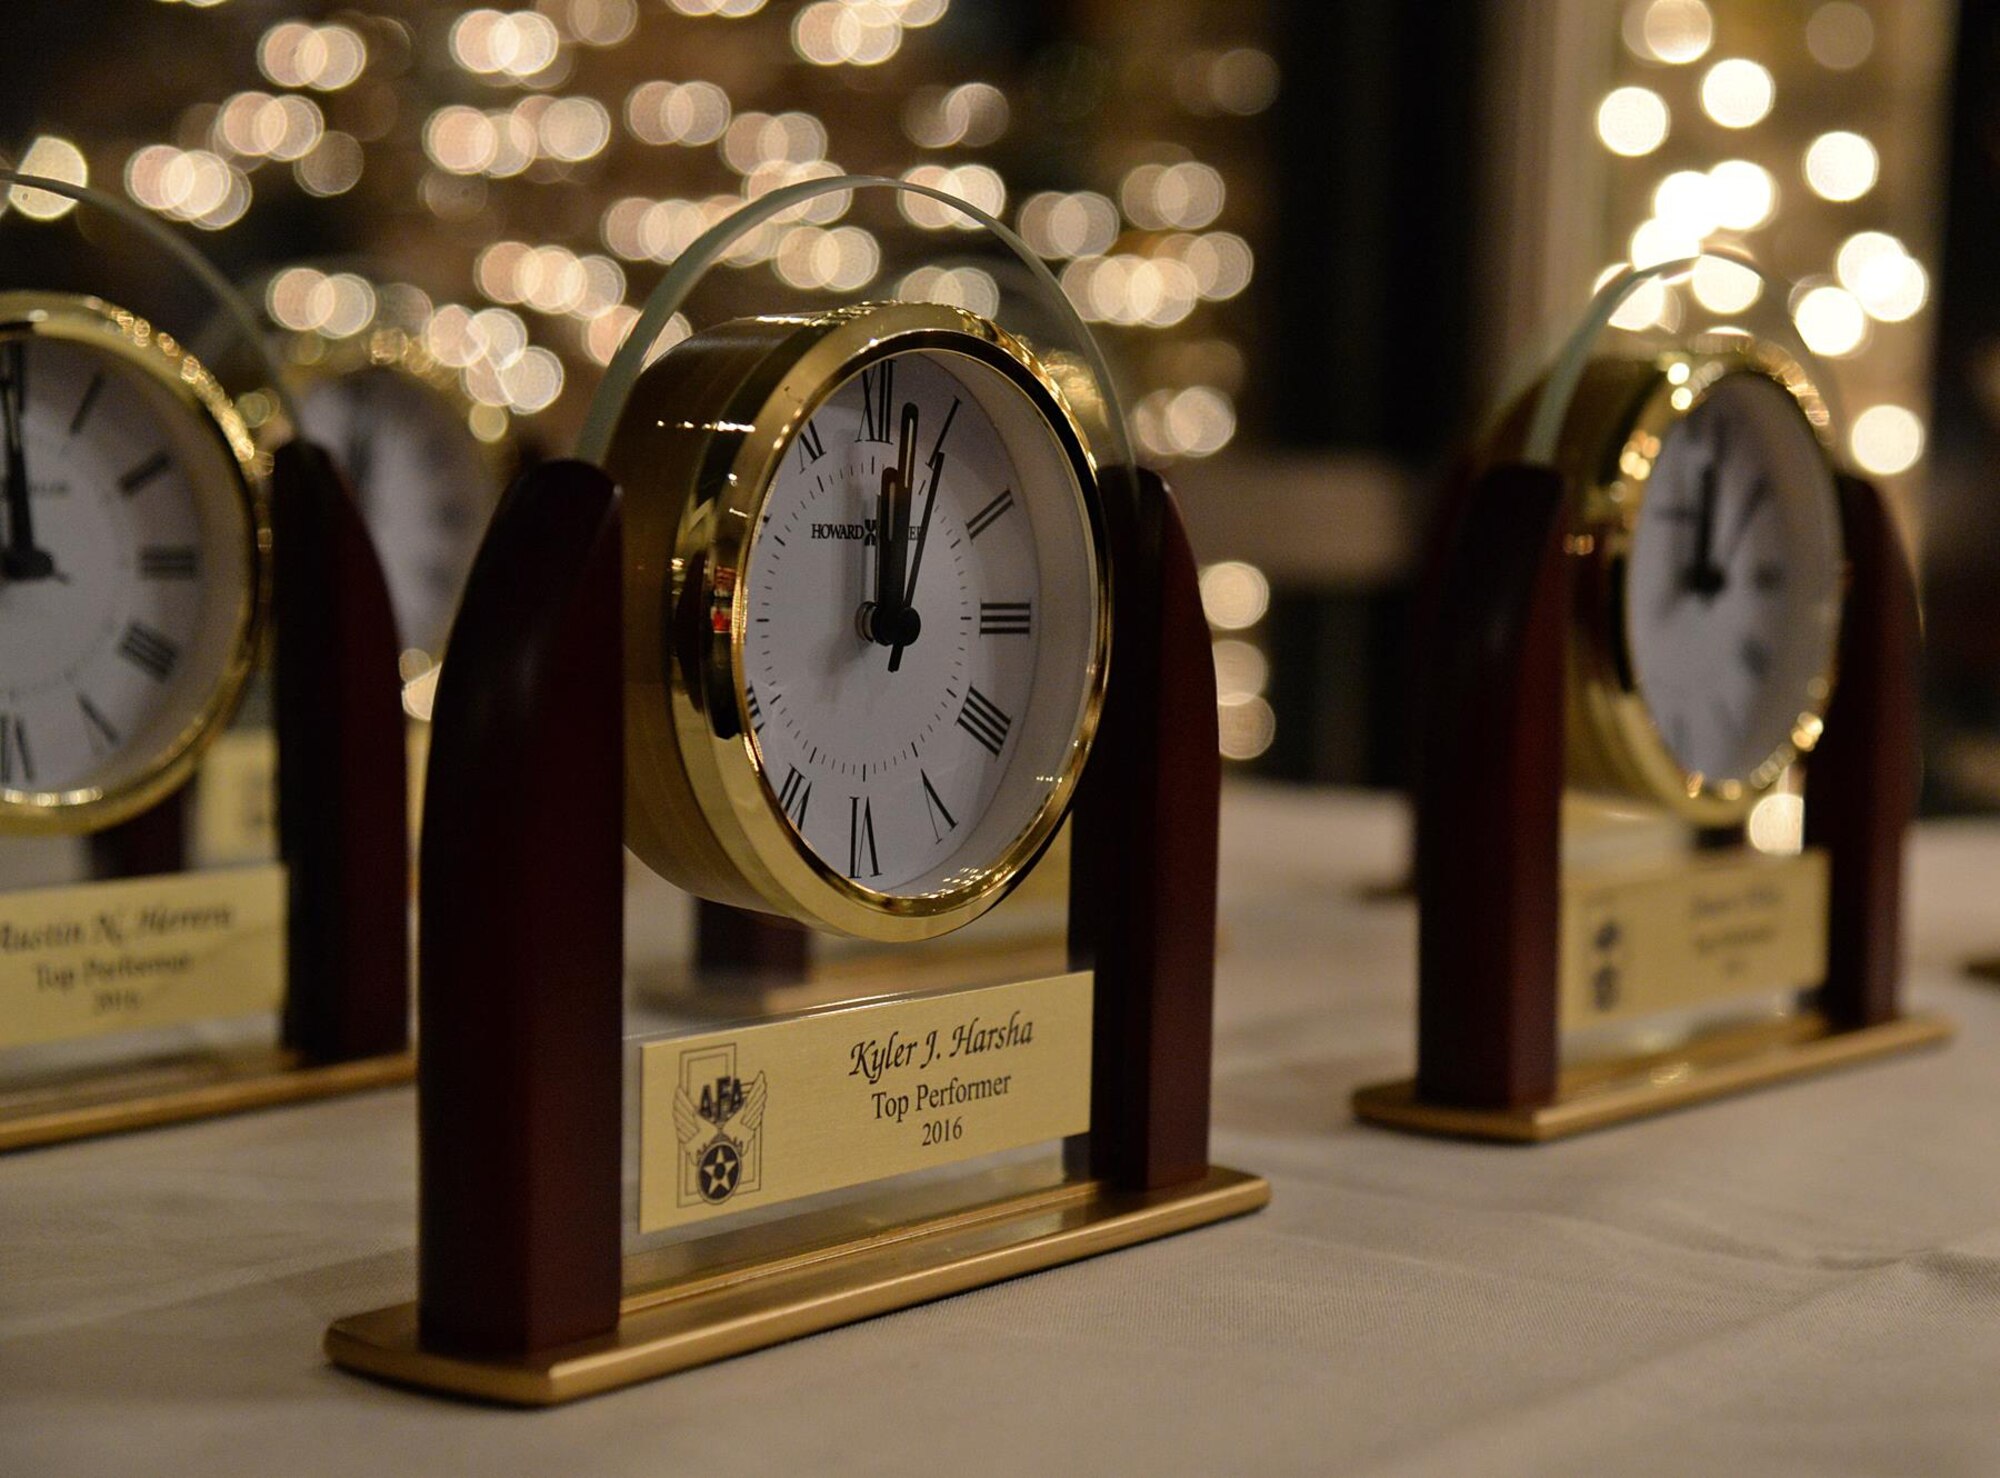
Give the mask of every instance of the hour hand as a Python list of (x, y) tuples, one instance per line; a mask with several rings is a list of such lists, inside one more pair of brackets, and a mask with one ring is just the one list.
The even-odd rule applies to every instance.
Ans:
[(874, 599), (864, 603), (857, 617), (857, 630), (864, 640), (897, 649), (916, 637), (919, 620), (909, 601), (906, 577), (912, 512), (911, 474), (918, 417), (914, 404), (906, 404), (902, 417), (901, 448), (897, 464), (884, 469), (878, 498), (876, 582)]
[(4, 357), (4, 375), (0, 375), (0, 422), (4, 422), (5, 455), (4, 492), (8, 518), (8, 537), (0, 553), (0, 576), (19, 583), (59, 577), (51, 555), (35, 545), (23, 432), (25, 385), (25, 355), (18, 339), (7, 345)]
[(1719, 491), (1719, 469), (1712, 458), (1702, 469), (1700, 502), (1697, 516), (1696, 555), (1684, 575), (1685, 589), (1702, 597), (1712, 597), (1720, 592), (1724, 583), (1724, 570), (1714, 559), (1714, 524)]

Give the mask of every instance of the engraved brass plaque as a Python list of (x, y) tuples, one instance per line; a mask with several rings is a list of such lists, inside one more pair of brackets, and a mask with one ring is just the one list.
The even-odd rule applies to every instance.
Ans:
[(1816, 986), (1825, 978), (1828, 874), (1826, 854), (1815, 851), (1792, 857), (1743, 856), (1689, 857), (1656, 872), (1572, 872), (1563, 878), (1559, 1020), (1564, 1031), (1740, 997)]
[(282, 1000), (285, 978), (285, 869), (272, 865), (114, 881), (0, 895), (0, 1047), (13, 1047), (276, 1010)]
[(1080, 972), (1027, 982), (865, 1003), (703, 1034), (650, 1041), (641, 1046), (639, 1231), (651, 1232), (1084, 1132), (1090, 1123), (1093, 976)]

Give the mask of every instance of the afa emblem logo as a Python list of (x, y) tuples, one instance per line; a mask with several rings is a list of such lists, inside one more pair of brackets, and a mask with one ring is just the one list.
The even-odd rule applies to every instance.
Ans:
[(757, 1191), (761, 1185), (761, 1125), (766, 1106), (767, 1082), (763, 1072), (747, 1083), (738, 1074), (734, 1043), (684, 1052), (672, 1110), (680, 1148), (678, 1205), (719, 1204), (737, 1195)]

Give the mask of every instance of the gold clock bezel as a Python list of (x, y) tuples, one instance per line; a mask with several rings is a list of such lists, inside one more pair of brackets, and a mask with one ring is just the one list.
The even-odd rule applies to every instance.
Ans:
[[(786, 916), (805, 925), (881, 942), (910, 942), (948, 934), (990, 909), (1025, 875), (1061, 826), (1096, 730), (1109, 662), (1111, 581), (1096, 463), (1053, 377), (1028, 348), (996, 325), (958, 309), (929, 303), (862, 304), (816, 315), (735, 320), (680, 344), (641, 376), (615, 432), (605, 465), (624, 492), (627, 844), (673, 884), (715, 901)], [(1065, 766), (1030, 823), (1003, 855), (946, 892), (889, 895), (863, 886), (824, 863), (781, 816), (750, 727), (742, 669), (749, 614), (738, 593), (763, 504), (799, 430), (840, 385), (879, 359), (923, 349), (962, 354), (997, 371), (1032, 402), (1072, 474), (1095, 568), (1097, 605), (1081, 720)]]
[(184, 464), (192, 471), (216, 448), (231, 475), (229, 493), (241, 506), (248, 545), (245, 566), (249, 576), (234, 613), (234, 635), (226, 665), (195, 716), (116, 787), (83, 786), (57, 791), (0, 788), (0, 836), (85, 835), (129, 819), (161, 801), (190, 780), (201, 756), (234, 715), (255, 666), (268, 602), (270, 531), (265, 494), (264, 461), (236, 404), (207, 369), (173, 337), (136, 314), (89, 296), (44, 292), (0, 293), (0, 338), (41, 337), (81, 344), (118, 359), (148, 377), (184, 414), (168, 425)]
[[(1579, 562), (1570, 656), (1572, 698), (1569, 728), (1575, 770), (1589, 781), (1658, 801), (1694, 825), (1736, 825), (1819, 740), (1835, 680), (1840, 616), (1837, 610), (1827, 656), (1787, 734), (1746, 776), (1718, 779), (1687, 769), (1675, 758), (1653, 717), (1638, 675), (1623, 606), (1624, 580), (1653, 465), (1669, 430), (1693, 412), (1722, 379), (1741, 374), (1759, 375), (1790, 395), (1826, 457), (1830, 488), (1838, 472), (1829, 405), (1802, 363), (1777, 345), (1740, 334), (1708, 334), (1641, 360), (1599, 360), (1587, 370), (1566, 421), (1558, 458), (1574, 485), (1568, 550)], [(1837, 537), (1836, 601), (1845, 586), (1844, 553), (1838, 552), (1838, 506), (1829, 511)]]

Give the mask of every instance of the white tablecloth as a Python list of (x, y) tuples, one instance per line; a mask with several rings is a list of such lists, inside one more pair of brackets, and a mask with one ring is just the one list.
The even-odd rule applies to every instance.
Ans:
[(1408, 1070), (1413, 1048), (1413, 912), (1367, 893), (1399, 870), (1403, 823), (1387, 801), (1244, 788), (1225, 809), (1225, 947), (1219, 992), (1215, 1158), (1271, 1176), (1275, 1200), (1260, 1214), (560, 1409), (528, 1413), (443, 1402), (371, 1384), (326, 1366), (318, 1342), (331, 1318), (412, 1295), (415, 1167), (411, 1096), (395, 1092), (0, 1158), (0, 1475), (620, 1474), (983, 1473), (1755, 1474), (2000, 1474), (2000, 993), (1953, 973), (1965, 953), (2000, 949), (2000, 827), (1955, 824), (1922, 832), (1912, 867), (1916, 1002), (1954, 1015), (1963, 1033), (1950, 1047), (1546, 1147), (1523, 1149), (1420, 1140), (1356, 1126), (1346, 1105), (1353, 1086)]

